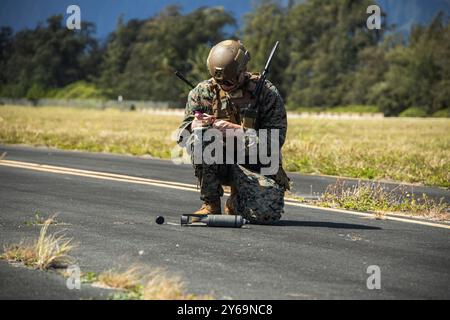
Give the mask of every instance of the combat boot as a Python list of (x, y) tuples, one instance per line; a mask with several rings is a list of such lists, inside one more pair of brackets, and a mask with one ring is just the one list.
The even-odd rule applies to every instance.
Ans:
[(236, 215), (236, 213), (233, 204), (234, 203), (237, 196), (237, 190), (233, 187), (231, 187), (231, 192), (229, 197), (226, 202), (224, 209), (224, 214), (227, 215)]
[(221, 204), (220, 197), (219, 199), (212, 201), (204, 201), (204, 202), (201, 208), (197, 210), (194, 214), (199, 215), (221, 214)]

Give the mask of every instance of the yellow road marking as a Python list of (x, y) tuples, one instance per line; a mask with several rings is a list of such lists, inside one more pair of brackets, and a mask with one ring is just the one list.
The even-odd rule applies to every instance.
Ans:
[(135, 177), (108, 173), (76, 169), (46, 165), (5, 160), (0, 160), (0, 165), (11, 167), (33, 170), (38, 171), (47, 172), (70, 175), (88, 177), (98, 179), (122, 182), (126, 182), (138, 184), (149, 185), (166, 188), (190, 191), (197, 191), (195, 185), (184, 184), (173, 182), (169, 182), (158, 180)]
[[(175, 182), (152, 179), (96, 171), (78, 169), (66, 167), (48, 165), (16, 161), (8, 160), (0, 160), (0, 165), (10, 167), (60, 174), (79, 176), (112, 181), (132, 183), (144, 185), (148, 185), (165, 188), (188, 191), (198, 192), (196, 185)], [(304, 204), (293, 200), (286, 200), (284, 204), (292, 206), (338, 213), (342, 213), (354, 215), (367, 218), (373, 218), (373, 214), (332, 208), (326, 208)], [(450, 229), (450, 225), (436, 223), (430, 222), (390, 216), (386, 216), (385, 220), (389, 220), (435, 227)]]

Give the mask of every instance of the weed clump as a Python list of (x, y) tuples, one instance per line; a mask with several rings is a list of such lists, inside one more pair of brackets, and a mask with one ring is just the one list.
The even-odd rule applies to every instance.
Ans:
[(438, 201), (430, 198), (424, 194), (418, 197), (403, 190), (401, 186), (389, 191), (379, 183), (364, 183), (360, 182), (356, 185), (352, 186), (346, 186), (344, 182), (339, 181), (335, 184), (329, 186), (324, 194), (316, 203), (321, 206), (339, 208), (358, 211), (374, 212), (380, 214), (392, 212), (397, 213), (402, 213), (426, 217), (438, 220), (448, 220), (450, 217), (449, 212), (450, 208), (449, 204), (445, 202), (443, 198)]
[(74, 247), (71, 243), (72, 240), (65, 237), (65, 235), (57, 232), (52, 234), (48, 233), (49, 226), (54, 222), (54, 218), (49, 218), (43, 222), (38, 239), (33, 242), (29, 243), (23, 241), (18, 244), (12, 244), (4, 247), (4, 253), (0, 255), (0, 259), (6, 260), (10, 262), (15, 262), (22, 263), (27, 266), (43, 270), (54, 268), (64, 268), (73, 262), (73, 258), (68, 254)]
[(114, 300), (209, 300), (213, 298), (209, 295), (204, 295), (200, 296), (186, 293), (183, 282), (178, 277), (168, 276), (165, 272), (160, 269), (150, 271), (134, 266), (125, 271), (115, 271), (111, 270), (101, 273), (96, 277), (97, 281), (92, 285), (120, 290), (109, 297)]

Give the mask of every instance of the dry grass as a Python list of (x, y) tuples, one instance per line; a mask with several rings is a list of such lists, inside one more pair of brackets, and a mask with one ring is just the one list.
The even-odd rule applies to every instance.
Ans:
[(97, 281), (93, 285), (121, 290), (123, 291), (112, 295), (112, 299), (125, 300), (131, 299), (138, 300), (198, 300), (213, 299), (208, 295), (200, 296), (186, 293), (183, 283), (179, 278), (168, 276), (165, 272), (160, 269), (149, 271), (141, 267), (133, 266), (125, 271), (115, 271), (111, 270), (100, 274), (96, 277)]
[[(391, 119), (359, 120), (290, 119), (287, 140), (283, 150), (285, 166), (290, 171), (308, 173), (316, 173), (339, 176), (409, 182), (437, 186), (450, 187), (450, 119), (410, 119), (392, 118)], [(148, 155), (168, 159), (175, 144), (170, 135), (178, 126), (181, 120), (180, 116), (166, 116), (114, 110), (100, 110), (51, 107), (27, 107), (1, 106), (0, 111), (0, 142), (50, 146), (65, 149)]]
[(5, 247), (4, 252), (0, 257), (10, 262), (17, 262), (22, 263), (27, 266), (44, 270), (52, 268), (63, 268), (73, 262), (73, 258), (69, 256), (69, 252), (75, 247), (71, 243), (71, 239), (67, 239), (63, 234), (56, 233), (52, 234), (48, 234), (48, 229), (51, 223), (54, 221), (53, 218), (49, 218), (44, 223), (40, 231), (40, 234), (38, 239), (32, 243), (21, 242), (20, 244), (13, 244)]
[(36, 255), (35, 246), (24, 242), (20, 242), (22, 243), (16, 244), (8, 245), (4, 247), (4, 253), (0, 257), (2, 259), (6, 260), (10, 262), (22, 263), (27, 266), (35, 266), (36, 260), (37, 262)]
[(158, 270), (153, 272), (149, 275), (145, 284), (143, 288), (143, 299), (146, 300), (210, 300), (214, 298), (210, 295), (204, 295), (200, 296), (192, 294), (187, 294), (185, 291), (183, 282), (177, 277), (170, 277), (166, 275), (162, 270)]
[(327, 120), (297, 119), (289, 121), (289, 130), (287, 142), (284, 147), (285, 161), (286, 166), (289, 171), (300, 171), (306, 173), (317, 173), (338, 176), (406, 182), (437, 186), (450, 187), (450, 119), (412, 119), (388, 118), (376, 120)]
[(89, 109), (63, 108), (53, 107), (22, 107), (0, 106), (0, 143), (13, 143), (55, 147), (62, 149), (91, 151), (92, 152), (106, 152), (137, 155), (149, 155), (160, 158), (170, 158), (170, 150), (174, 143), (171, 139), (171, 134), (181, 120), (177, 117), (171, 116), (154, 116), (137, 112), (127, 112), (110, 109), (104, 111)]
[(374, 212), (377, 219), (382, 219), (386, 213), (401, 213), (415, 216), (419, 216), (437, 220), (450, 220), (450, 205), (442, 200), (438, 201), (428, 198), (424, 193), (420, 198), (410, 194), (399, 187), (393, 190), (386, 190), (380, 183), (359, 183), (358, 185), (347, 187), (344, 182), (338, 181), (335, 185), (329, 186), (324, 194), (319, 200), (313, 203), (320, 206), (340, 208), (344, 209), (368, 212)]
[(102, 273), (98, 275), (97, 280), (94, 284), (99, 284), (110, 288), (117, 289), (135, 291), (139, 290), (140, 286), (140, 282), (142, 278), (139, 267), (132, 267), (127, 270), (123, 272), (110, 270)]

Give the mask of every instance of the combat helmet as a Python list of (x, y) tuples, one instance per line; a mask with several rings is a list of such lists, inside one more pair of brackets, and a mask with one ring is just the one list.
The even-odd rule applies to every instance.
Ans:
[(210, 74), (215, 79), (217, 83), (221, 84), (223, 83), (231, 85), (236, 84), (239, 80), (238, 78), (246, 68), (247, 64), (250, 59), (250, 54), (240, 41), (230, 40), (226, 40), (219, 43), (212, 48), (207, 59), (207, 66)]

